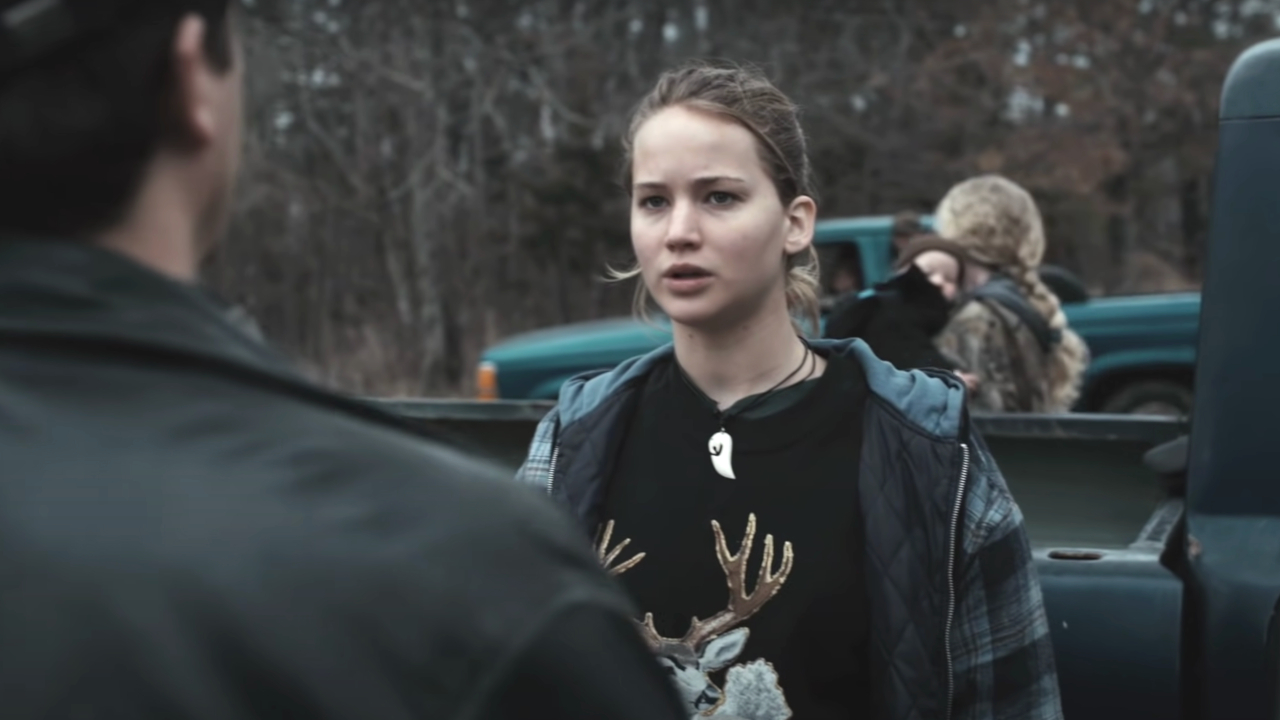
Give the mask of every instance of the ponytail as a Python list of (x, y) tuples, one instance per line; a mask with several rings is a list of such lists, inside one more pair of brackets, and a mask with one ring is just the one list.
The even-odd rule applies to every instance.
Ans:
[(819, 333), (821, 326), (819, 257), (816, 249), (811, 243), (806, 250), (786, 258), (785, 294), (787, 306), (793, 317), (793, 322), (797, 324), (796, 330), (803, 335), (803, 328), (798, 325), (798, 321), (803, 320), (811, 324), (812, 332)]

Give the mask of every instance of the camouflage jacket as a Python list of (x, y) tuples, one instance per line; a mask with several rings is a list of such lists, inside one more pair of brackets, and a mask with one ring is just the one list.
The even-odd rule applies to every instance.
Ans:
[(956, 363), (960, 370), (978, 376), (979, 384), (970, 399), (972, 409), (993, 412), (1066, 412), (1069, 408), (1054, 407), (1050, 392), (1047, 365), (1049, 348), (1061, 340), (1062, 332), (1051, 330), (1046, 322), (1007, 281), (996, 280), (981, 288), (964, 301), (935, 341), (938, 349)]

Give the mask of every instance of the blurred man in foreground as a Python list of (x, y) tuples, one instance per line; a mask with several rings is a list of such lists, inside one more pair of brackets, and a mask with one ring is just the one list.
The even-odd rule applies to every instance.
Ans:
[(238, 325), (196, 285), (197, 266), (224, 231), (239, 157), (243, 65), (231, 0), (0, 0), (0, 520), (0, 674), (5, 720), (72, 718), (145, 719), (677, 718), (675, 696), (629, 620), (630, 608), (564, 518), (496, 470), (413, 434), (363, 405), (315, 388)]

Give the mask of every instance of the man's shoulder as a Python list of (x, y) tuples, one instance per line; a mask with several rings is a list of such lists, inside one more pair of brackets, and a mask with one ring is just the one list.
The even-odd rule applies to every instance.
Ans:
[[(352, 623), (371, 628), (374, 633), (416, 638), (417, 647), (405, 647), (401, 658), (423, 657), (456, 673), (496, 663), (526, 628), (567, 603), (590, 604), (624, 612), (626, 601), (609, 583), (580, 528), (564, 512), (532, 488), (511, 482), (511, 470), (494, 460), (354, 414), (317, 408), (295, 408), (299, 429), (311, 432), (291, 439), (278, 436), (277, 448), (261, 457), (246, 460), (249, 475), (270, 486), (265, 493), (243, 484), (238, 488), (256, 499), (233, 513), (217, 516), (241, 555), (227, 561), (249, 565), (258, 557), (286, 557), (291, 560), (270, 579), (257, 579), (278, 589), (279, 597), (295, 597), (306, 588), (317, 588), (308, 601), (317, 616), (326, 619), (315, 631), (345, 633)], [(258, 527), (240, 517), (255, 507), (274, 518)], [(225, 586), (231, 597), (246, 597), (247, 587)], [(449, 648), (454, 657), (444, 657), (432, 648)]]
[[(392, 658), (414, 677), (454, 678), (461, 693), (550, 607), (576, 601), (620, 608), (625, 602), (608, 582), (580, 529), (548, 500), (509, 480), (510, 472), (496, 463), (346, 409), (201, 372), (161, 372), (120, 362), (115, 373), (99, 364), (77, 375), (73, 390), (55, 386), (43, 370), (39, 383), (0, 376), (0, 387), (18, 421), (0, 427), (8, 513), (24, 520), (6, 529), (15, 539), (8, 567), (40, 567), (33, 595), (70, 627), (83, 607), (108, 607), (143, 584), (150, 597), (199, 604), (203, 611), (184, 618), (182, 631), (205, 632), (252, 639), (260, 654), (294, 658), (301, 637), (309, 655), (342, 658), (355, 652), (350, 644), (379, 648), (380, 658), (350, 656), (352, 674)], [(30, 609), (17, 595), (6, 606), (16, 613)], [(25, 427), (44, 428), (34, 441)], [(92, 513), (86, 513), (86, 498), (96, 498)]]
[[(482, 550), (522, 553), (540, 545), (544, 551), (550, 543), (574, 545), (582, 541), (561, 511), (531, 488), (511, 483), (511, 469), (495, 459), (454, 445), (445, 440), (417, 434), (394, 418), (324, 408), (297, 409), (300, 421), (295, 438), (278, 433), (279, 452), (292, 456), (297, 482), (351, 488), (387, 518), (396, 517), (408, 527), (414, 524), (429, 525), (442, 532), (419, 535), (422, 543), (470, 541), (472, 552)], [(541, 541), (507, 546), (484, 542), (484, 538), (531, 541), (538, 535)], [(339, 503), (345, 500), (340, 493), (326, 500)]]
[[(164, 501), (165, 527), (140, 528), (110, 546), (110, 556), (138, 566), (182, 554), (191, 567), (214, 566), (200, 561), (239, 556), (248, 564), (265, 553), (297, 558), (294, 571), (344, 575), (361, 574), (368, 568), (412, 570), (427, 559), (437, 568), (453, 567), (465, 575), (468, 563), (590, 567), (592, 558), (575, 526), (552, 504), (531, 488), (510, 482), (511, 470), (495, 460), (431, 437), (372, 405), (316, 387), (263, 385), (224, 375), (126, 367), (116, 374), (86, 367), (84, 378), (93, 387), (66, 400), (52, 398), (55, 389), (34, 392), (44, 420), (67, 419), (49, 440), (54, 445), (24, 453), (34, 467), (60, 467), (67, 462), (54, 456), (60, 440), (79, 435), (132, 438), (127, 444), (92, 443), (74, 462), (78, 475), (126, 480), (137, 492), (119, 501), (114, 510)], [(163, 553), (153, 553), (166, 527), (202, 528), (225, 543), (169, 544)], [(55, 502), (54, 513), (75, 511)], [(48, 502), (44, 493), (30, 502)]]
[[(524, 632), (567, 606), (591, 605), (625, 615), (631, 608), (602, 571), (585, 535), (569, 516), (534, 488), (511, 482), (509, 469), (434, 441), (398, 438), (375, 432), (331, 453), (332, 463), (298, 480), (304, 484), (336, 483), (332, 493), (315, 507), (324, 517), (295, 542), (289, 535), (276, 535), (266, 552), (298, 552), (294, 590), (321, 581), (330, 586), (377, 589), (370, 598), (344, 591), (331, 595), (325, 613), (334, 619), (370, 625), (388, 633), (409, 632), (432, 661), (459, 671), (469, 667), (491, 666), (520, 642)], [(431, 648), (450, 648), (449, 653), (435, 653)]]

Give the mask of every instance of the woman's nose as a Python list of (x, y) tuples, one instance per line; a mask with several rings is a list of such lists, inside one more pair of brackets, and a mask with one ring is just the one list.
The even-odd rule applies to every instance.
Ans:
[(696, 244), (701, 240), (697, 222), (696, 209), (690, 203), (676, 202), (672, 207), (668, 222), (666, 242), (668, 247), (678, 247)]

